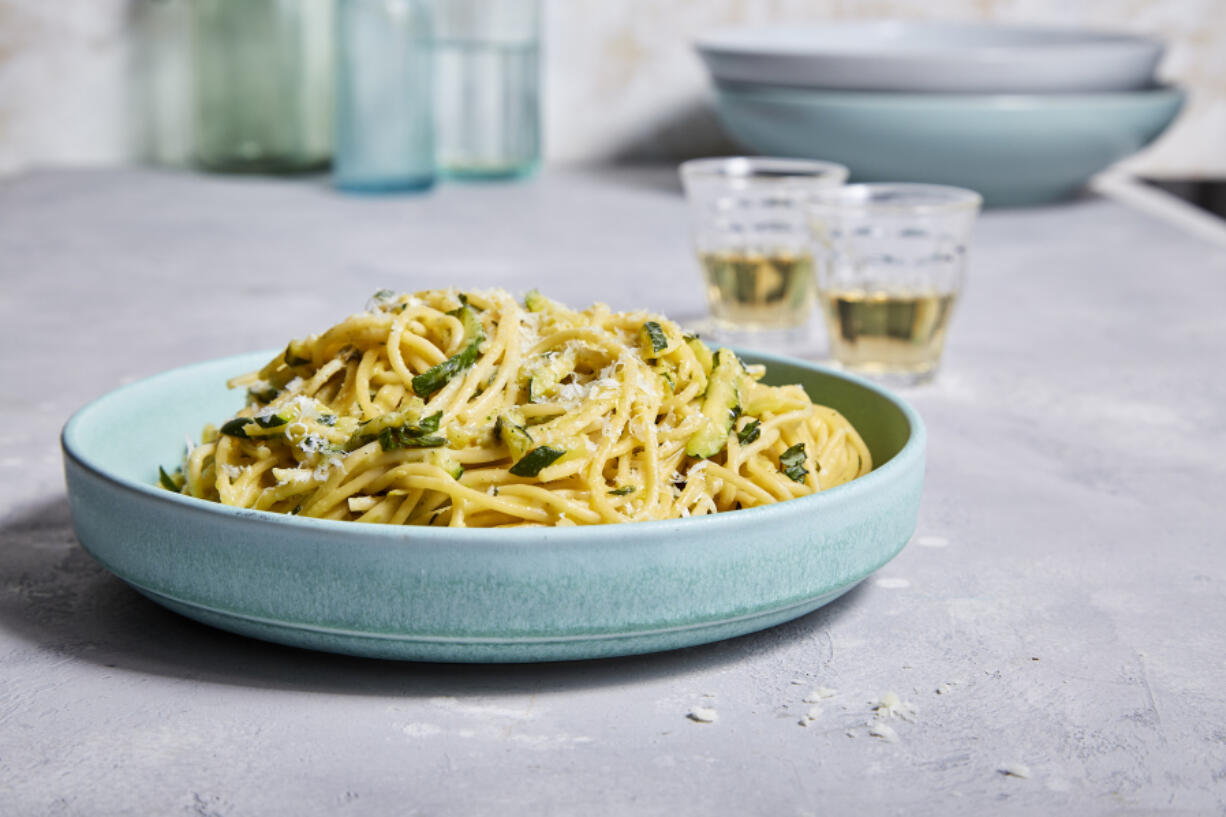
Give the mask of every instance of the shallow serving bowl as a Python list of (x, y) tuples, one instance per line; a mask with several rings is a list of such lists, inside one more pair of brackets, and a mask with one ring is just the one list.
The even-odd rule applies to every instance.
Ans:
[(1175, 87), (1116, 93), (1055, 95), (902, 94), (777, 88), (724, 84), (716, 88), (718, 116), (729, 134), (755, 151), (768, 155), (824, 159), (848, 166), (853, 181), (897, 181), (939, 183), (974, 189), (992, 206), (1036, 204), (1066, 197), (1077, 191), (1090, 176), (1137, 151), (1157, 138), (1179, 113), (1185, 95)]
[(1161, 42), (1147, 37), (1094, 30), (929, 21), (886, 20), (744, 26), (711, 32), (699, 38), (695, 45), (715, 80), (826, 89), (913, 92), (1030, 93), (1074, 93), (1136, 90), (1153, 84), (1154, 72), (1164, 50)]
[(226, 378), (258, 367), (275, 353), (267, 352), (187, 366), (123, 387), (86, 406), (69, 420), (62, 435), (69, 500), (79, 541), (106, 568), (154, 601), (194, 619), (241, 634), (302, 647), (376, 657), (432, 661), (505, 662), (593, 658), (663, 650), (703, 643), (762, 629), (805, 614), (841, 595), (894, 556), (914, 532), (923, 475), (926, 432), (910, 406), (868, 382), (801, 362), (760, 355), (744, 355), (770, 366), (769, 382), (801, 382), (815, 398), (842, 410), (862, 432), (878, 466), (867, 476), (823, 493), (766, 507), (691, 519), (585, 527), (494, 530), (393, 527), (307, 519), (220, 506), (156, 488), (157, 467), (180, 461), (185, 433), (196, 436), (204, 422), (215, 422), (241, 407), (242, 393), (226, 391)]

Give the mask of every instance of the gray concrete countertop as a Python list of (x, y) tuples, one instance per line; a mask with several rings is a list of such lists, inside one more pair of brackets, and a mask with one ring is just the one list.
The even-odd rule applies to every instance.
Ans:
[[(72, 411), (124, 382), (182, 364), (280, 344), (359, 310), (373, 291), (450, 285), (540, 288), (569, 303), (652, 308), (682, 317), (703, 311), (696, 270), (687, 248), (684, 206), (668, 173), (550, 174), (522, 185), (447, 186), (421, 198), (342, 198), (320, 181), (237, 179), (144, 171), (34, 173), (0, 185), (0, 815), (549, 815), (1076, 814), (1226, 814), (1226, 556), (1222, 499), (1226, 464), (1226, 249), (1134, 207), (1095, 196), (1048, 208), (986, 213), (976, 230), (971, 272), (938, 382), (907, 392), (930, 427), (928, 479), (916, 539), (891, 563), (835, 604), (772, 631), (667, 654), (592, 662), (501, 667), (404, 664), (297, 651), (212, 630), (159, 608), (101, 569), (75, 543), (66, 503), (56, 434)], [(869, 735), (871, 703), (890, 690), (917, 708), (914, 720), (893, 719), (897, 743)], [(811, 725), (800, 726), (805, 694), (818, 685), (838, 690)], [(719, 712), (711, 725), (686, 719), (694, 705)], [(1011, 763), (1028, 766), (1029, 778), (1002, 774)]]

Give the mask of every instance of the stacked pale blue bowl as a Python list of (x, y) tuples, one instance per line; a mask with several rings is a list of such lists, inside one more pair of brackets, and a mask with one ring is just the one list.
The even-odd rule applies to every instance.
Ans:
[(1184, 101), (1181, 90), (1158, 84), (1154, 72), (1164, 50), (1160, 42), (1146, 37), (1082, 30), (923, 22), (875, 21), (726, 29), (703, 36), (696, 45), (714, 81), (718, 115), (728, 133), (751, 150), (768, 155), (825, 159), (849, 166), (853, 181), (907, 181), (947, 184), (977, 190), (989, 206), (1030, 205), (1073, 196), (1091, 176), (1148, 145), (1172, 123)]

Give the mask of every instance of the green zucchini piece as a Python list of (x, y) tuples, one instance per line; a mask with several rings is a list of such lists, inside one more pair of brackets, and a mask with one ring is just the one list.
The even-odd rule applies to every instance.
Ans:
[(690, 437), (686, 446), (686, 454), (692, 457), (706, 458), (714, 456), (725, 447), (727, 438), (740, 411), (740, 384), (742, 373), (740, 362), (732, 352), (726, 349), (719, 349), (714, 356), (714, 366), (702, 407), (703, 423)]
[(526, 293), (524, 300), (525, 308), (530, 312), (541, 312), (548, 306), (548, 300), (538, 290), (534, 289)]
[(744, 413), (755, 416), (768, 412), (777, 414), (802, 408), (806, 405), (803, 400), (793, 395), (789, 395), (786, 390), (775, 388), (761, 384), (746, 378), (747, 382), (744, 387), (743, 402)]
[(697, 335), (688, 335), (685, 339), (686, 344), (690, 347), (706, 375), (710, 375), (714, 366), (713, 356), (711, 350), (701, 341)]
[(573, 350), (568, 349), (560, 353), (552, 351), (548, 353), (529, 369), (528, 389), (530, 402), (542, 402), (554, 395), (561, 380), (574, 371), (576, 362)]
[(533, 444), (533, 439), (525, 427), (522, 413), (517, 410), (513, 410), (499, 416), (495, 426), (496, 434), (509, 449), (512, 460), (519, 461), (526, 455)]
[(458, 480), (464, 472), (464, 468), (450, 453), (445, 450), (436, 449), (428, 452), (427, 453), (424, 461), (429, 464), (438, 466), (446, 472), (454, 479)]
[(388, 451), (404, 448), (427, 447), (435, 447), (447, 444), (446, 438), (441, 436), (432, 436), (438, 429), (442, 411), (418, 420), (412, 410), (387, 413), (360, 424), (345, 445), (346, 451), (352, 451), (378, 438), (383, 451)]
[(481, 321), (471, 307), (464, 305), (460, 309), (447, 313), (459, 318), (464, 329), (461, 350), (451, 357), (412, 379), (412, 388), (419, 397), (427, 398), (447, 384), (455, 375), (473, 365), (479, 354), (479, 347), (485, 338), (484, 331)]
[(779, 459), (781, 469), (789, 478), (796, 482), (803, 482), (808, 472), (804, 465), (806, 456), (804, 444), (798, 443), (786, 449)]
[(523, 477), (536, 477), (545, 468), (566, 454), (566, 450), (549, 446), (540, 446), (529, 451), (509, 469), (511, 474)]
[(646, 321), (640, 329), (640, 341), (646, 357), (653, 358), (669, 346), (668, 339), (661, 325), (655, 321)]
[(298, 340), (291, 340), (287, 346), (283, 358), (286, 365), (292, 367), (304, 365), (311, 362), (311, 357), (307, 350), (306, 342)]

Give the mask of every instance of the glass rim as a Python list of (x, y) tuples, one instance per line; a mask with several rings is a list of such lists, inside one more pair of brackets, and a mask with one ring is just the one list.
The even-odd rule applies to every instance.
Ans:
[(684, 181), (707, 180), (723, 180), (731, 182), (771, 184), (798, 180), (833, 179), (839, 185), (847, 179), (850, 170), (845, 166), (831, 161), (775, 157), (747, 156), (726, 156), (693, 159), (682, 162), (679, 166), (679, 173)]
[[(977, 192), (969, 189), (946, 185), (911, 183), (876, 182), (854, 184), (814, 191), (809, 198), (810, 208), (815, 210), (898, 215), (934, 215), (978, 212), (982, 208), (983, 196)], [(876, 199), (887, 194), (900, 198), (913, 197), (913, 201)]]

